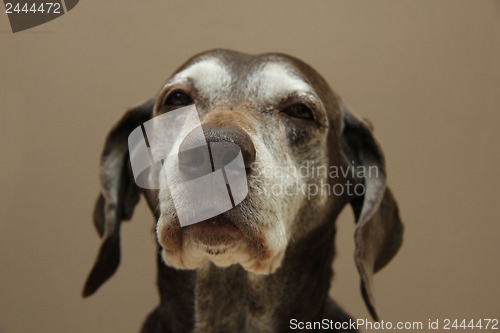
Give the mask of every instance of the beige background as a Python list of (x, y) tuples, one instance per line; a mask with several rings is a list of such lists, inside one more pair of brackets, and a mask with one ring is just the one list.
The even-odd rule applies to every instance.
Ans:
[[(425, 321), (438, 318), (500, 318), (499, 251), (500, 218), (498, 199), (499, 180), (500, 66), (500, 0), (447, 1), (425, 0), (350, 1), (108, 1), (84, 0), (68, 14), (30, 31), (11, 34), (6, 15), (0, 12), (0, 138), (1, 142), (0, 237), (0, 333), (44, 332), (137, 332), (145, 316), (156, 304), (153, 221), (142, 201), (133, 218), (122, 230), (123, 262), (117, 274), (94, 296), (83, 301), (79, 294), (100, 243), (91, 223), (92, 208), (98, 189), (98, 158), (107, 129), (120, 117), (125, 108), (150, 97), (177, 66), (194, 53), (219, 46), (252, 53), (278, 51), (300, 57), (321, 72), (354, 111), (372, 120), (386, 154), (390, 184), (396, 194), (406, 228), (403, 250), (375, 279), (379, 312), (385, 320)], [(345, 212), (339, 222), (337, 272), (332, 293), (354, 317), (368, 318), (360, 296), (356, 271), (352, 260), (354, 227), (350, 210)]]

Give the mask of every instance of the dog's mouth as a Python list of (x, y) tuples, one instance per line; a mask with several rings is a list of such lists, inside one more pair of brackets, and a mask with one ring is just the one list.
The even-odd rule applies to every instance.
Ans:
[(158, 234), (158, 239), (162, 249), (162, 258), (167, 265), (178, 268), (196, 269), (209, 261), (220, 267), (226, 267), (233, 264), (239, 263), (247, 270), (260, 273), (269, 273), (274, 271), (281, 261), (284, 252), (274, 244), (269, 244), (265, 233), (259, 229), (256, 219), (249, 220), (250, 216), (242, 213), (241, 209), (235, 208), (221, 214), (187, 226), (182, 227), (173, 213), (170, 220), (165, 217), (159, 219)]
[(192, 239), (207, 246), (230, 246), (243, 238), (243, 233), (232, 221), (223, 214), (217, 216), (182, 228), (184, 233), (192, 237)]

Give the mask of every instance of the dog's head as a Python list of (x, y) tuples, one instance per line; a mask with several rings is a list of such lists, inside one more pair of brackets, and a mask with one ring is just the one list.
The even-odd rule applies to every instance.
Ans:
[[(386, 184), (385, 164), (382, 152), (372, 133), (371, 125), (349, 111), (320, 75), (308, 65), (292, 57), (280, 54), (268, 54), (253, 56), (225, 50), (214, 50), (194, 56), (176, 71), (154, 98), (128, 111), (109, 133), (101, 159), (101, 191), (94, 214), (94, 222), (103, 241), (97, 262), (87, 281), (84, 295), (92, 294), (116, 269), (120, 258), (119, 241), (120, 222), (130, 218), (140, 192), (131, 173), (127, 138), (133, 129), (151, 119), (191, 104), (196, 105), (201, 126), (183, 134), (173, 147), (178, 156), (170, 172), (179, 179), (203, 173), (207, 164), (209, 173), (228, 164), (241, 151), (243, 176), (247, 181), (243, 196), (237, 200), (237, 191), (227, 186), (233, 208), (200, 222), (181, 227), (172, 189), (167, 187), (143, 192), (157, 219), (157, 237), (165, 264), (179, 269), (196, 269), (208, 262), (221, 266), (239, 264), (249, 271), (262, 274), (271, 274), (279, 268), (291, 240), (297, 241), (315, 229), (334, 220), (343, 207), (349, 202), (353, 208), (357, 224), (355, 236), (356, 248), (355, 259), (362, 281), (363, 295), (372, 314), (376, 317), (372, 292), (372, 275), (393, 257), (401, 244), (402, 229), (396, 204)], [(207, 148), (208, 154), (181, 155), (182, 147), (197, 147), (202, 139), (209, 144), (205, 147), (227, 146), (220, 155)], [(201, 209), (220, 205), (221, 199), (218, 195), (211, 196), (210, 191), (198, 198)], [(229, 175), (224, 174), (227, 185)]]

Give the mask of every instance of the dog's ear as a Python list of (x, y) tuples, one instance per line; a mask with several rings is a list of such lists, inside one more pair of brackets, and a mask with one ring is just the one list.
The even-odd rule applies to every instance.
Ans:
[(357, 225), (355, 232), (355, 262), (361, 278), (361, 288), (363, 297), (368, 310), (375, 320), (379, 320), (375, 307), (373, 280), (373, 274), (385, 266), (396, 254), (402, 243), (403, 228), (400, 218), (397, 204), (390, 190), (386, 185), (386, 176), (384, 156), (380, 147), (373, 135), (373, 127), (369, 122), (356, 116), (343, 106), (343, 121), (341, 138), (342, 150), (346, 163), (356, 168), (357, 172), (361, 178), (356, 180), (363, 183), (363, 193), (355, 197), (351, 202)]
[(96, 202), (93, 217), (95, 226), (102, 241), (95, 263), (87, 279), (82, 293), (83, 297), (90, 296), (108, 279), (113, 275), (119, 266), (120, 258), (120, 226), (122, 221), (131, 219), (135, 205), (139, 202), (140, 193), (131, 173), (128, 148), (128, 136), (136, 127), (152, 118), (154, 98), (145, 103), (128, 110), (112, 129), (107, 136), (101, 156), (101, 166), (100, 173), (101, 191)]

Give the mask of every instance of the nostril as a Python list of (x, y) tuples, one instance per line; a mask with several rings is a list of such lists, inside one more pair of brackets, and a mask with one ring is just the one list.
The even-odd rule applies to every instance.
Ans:
[(251, 140), (248, 138), (247, 140), (243, 140), (241, 145), (241, 149), (243, 157), (245, 168), (247, 169), (247, 173), (248, 175), (250, 169), (251, 169), (252, 164), (255, 162), (256, 158), (256, 151), (254, 146)]
[(191, 150), (184, 151), (179, 153), (179, 163), (184, 166), (189, 167), (197, 167), (202, 166), (205, 162), (205, 157), (203, 153), (198, 149), (189, 149)]

